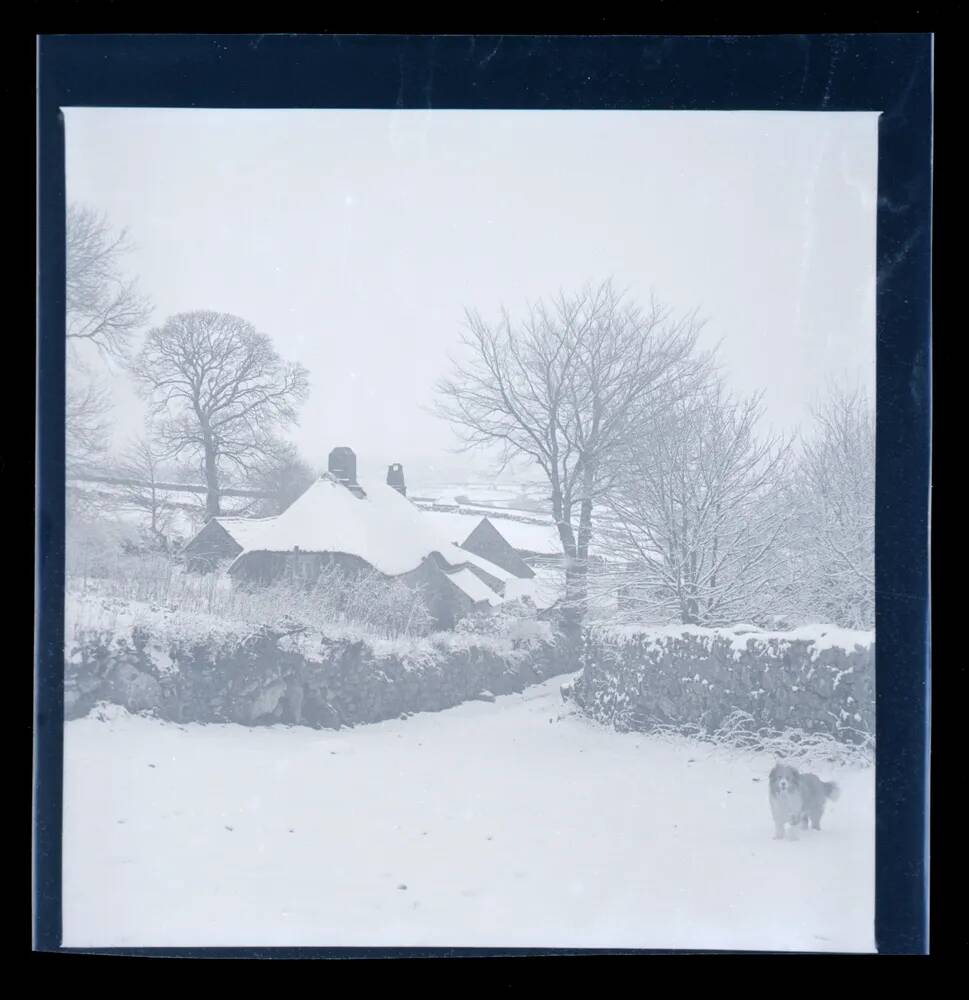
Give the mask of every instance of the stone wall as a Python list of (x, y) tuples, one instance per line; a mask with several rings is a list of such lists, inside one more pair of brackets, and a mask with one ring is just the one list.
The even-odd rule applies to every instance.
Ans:
[(65, 714), (68, 719), (84, 716), (99, 701), (115, 702), (132, 711), (149, 711), (164, 719), (182, 722), (230, 722), (248, 725), (283, 723), (328, 727), (374, 722), (415, 712), (444, 709), (468, 700), (519, 691), (546, 678), (576, 669), (575, 651), (567, 641), (501, 640), (449, 634), (402, 643), (327, 638), (321, 635), (287, 634), (278, 628), (264, 627), (249, 633), (181, 636), (136, 625), (112, 630), (83, 630), (76, 633), (67, 650), (65, 677)]
[(651, 629), (588, 629), (583, 632), (580, 656), (581, 673), (562, 693), (590, 717), (621, 729), (646, 731), (662, 727), (714, 734), (738, 713), (745, 713), (755, 726), (778, 731), (793, 730), (829, 735), (846, 744), (872, 740), (875, 730), (875, 659), (874, 634), (818, 625), (787, 632), (764, 633), (742, 625), (729, 629), (666, 627)]

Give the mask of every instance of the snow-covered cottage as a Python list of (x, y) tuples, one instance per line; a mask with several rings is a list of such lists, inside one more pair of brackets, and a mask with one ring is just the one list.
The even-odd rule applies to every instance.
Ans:
[(429, 610), (439, 627), (448, 628), (473, 609), (495, 605), (527, 593), (532, 572), (494, 528), (478, 526), (466, 547), (455, 544), (406, 497), (402, 467), (390, 466), (386, 482), (357, 479), (355, 454), (346, 447), (332, 450), (326, 472), (284, 512), (276, 517), (257, 519), (213, 518), (185, 549), (190, 559), (200, 562), (232, 558), (228, 571), (233, 580), (246, 585), (265, 585), (288, 575), (311, 581), (332, 565), (351, 572), (375, 570), (385, 577), (422, 589)]
[(249, 518), (238, 516), (213, 517), (204, 526), (184, 547), (183, 552), (188, 570), (206, 572), (233, 559), (252, 545), (259, 534), (267, 524), (275, 521), (278, 515), (261, 518)]

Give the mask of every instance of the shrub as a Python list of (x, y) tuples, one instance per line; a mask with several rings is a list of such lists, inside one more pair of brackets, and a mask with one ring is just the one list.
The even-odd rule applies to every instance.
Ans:
[(266, 623), (285, 618), (316, 628), (340, 625), (353, 626), (378, 637), (393, 638), (428, 634), (434, 624), (421, 592), (373, 572), (354, 574), (333, 566), (324, 571), (311, 587), (295, 579), (284, 579), (268, 587), (246, 589), (235, 586), (222, 569), (204, 574), (186, 572), (179, 557), (159, 552), (147, 552), (106, 545), (100, 549), (93, 543), (80, 549), (84, 559), (68, 563), (68, 590), (82, 597), (92, 593), (104, 598), (142, 602), (189, 614), (205, 614), (228, 620)]
[(874, 739), (874, 642), (872, 633), (844, 631), (833, 626), (811, 626), (787, 632), (764, 633), (744, 625), (725, 630), (682, 627), (650, 629), (586, 629), (581, 654), (582, 673), (565, 693), (589, 716), (625, 730), (672, 731), (695, 735), (734, 732), (734, 743), (741, 732), (763, 743), (762, 734), (797, 731), (828, 736), (842, 743), (865, 745)]

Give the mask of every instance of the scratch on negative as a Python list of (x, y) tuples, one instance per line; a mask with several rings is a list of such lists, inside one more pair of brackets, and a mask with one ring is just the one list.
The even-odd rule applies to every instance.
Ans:
[(897, 267), (909, 254), (924, 231), (925, 227), (921, 225), (912, 232), (903, 245), (888, 261), (878, 276), (877, 283), (880, 285), (892, 275)]
[(497, 53), (503, 42), (503, 36), (500, 36), (493, 50), (479, 62), (479, 68), (483, 68)]

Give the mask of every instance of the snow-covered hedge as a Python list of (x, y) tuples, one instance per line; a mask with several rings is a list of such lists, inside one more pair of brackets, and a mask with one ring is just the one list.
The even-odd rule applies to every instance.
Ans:
[(68, 606), (64, 713), (68, 719), (83, 716), (98, 702), (107, 701), (174, 721), (227, 722), (255, 725), (282, 722), (330, 727), (379, 721), (413, 712), (444, 709), (473, 698), (517, 691), (542, 679), (575, 669), (575, 657), (549, 633), (482, 635), (440, 634), (424, 638), (392, 640), (370, 638), (344, 630), (327, 636), (291, 622), (254, 626), (230, 623), (197, 615), (187, 617), (163, 608), (135, 607), (125, 602), (103, 602), (96, 606)]
[(591, 717), (627, 730), (676, 729), (708, 735), (743, 724), (747, 732), (799, 730), (807, 734), (824, 734), (845, 743), (866, 744), (873, 740), (875, 729), (874, 633), (848, 630), (817, 624), (785, 632), (762, 632), (749, 625), (719, 629), (679, 626), (652, 628), (591, 628), (584, 631), (580, 659), (582, 673), (563, 693)]

